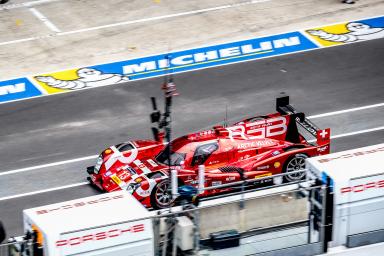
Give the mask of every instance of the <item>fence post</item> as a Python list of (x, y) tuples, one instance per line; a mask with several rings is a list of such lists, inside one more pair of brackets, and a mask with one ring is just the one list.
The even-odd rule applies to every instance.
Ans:
[(198, 168), (198, 193), (199, 195), (204, 193), (204, 192), (203, 188), (204, 190), (205, 176), (205, 166), (203, 165), (199, 165)]

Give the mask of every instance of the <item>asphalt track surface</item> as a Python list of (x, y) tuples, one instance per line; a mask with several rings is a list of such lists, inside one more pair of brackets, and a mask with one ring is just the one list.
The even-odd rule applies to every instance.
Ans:
[[(208, 128), (224, 120), (226, 105), (228, 109), (228, 120), (233, 121), (249, 116), (274, 112), (275, 97), (284, 92), (291, 96), (291, 103), (298, 109), (310, 115), (314, 115), (384, 102), (384, 78), (383, 73), (384, 39), (378, 39), (349, 45), (218, 67), (175, 75), (175, 80), (181, 95), (175, 99), (173, 107), (173, 137)], [(160, 89), (163, 78), (154, 78), (129, 83), (5, 104), (0, 105), (0, 117), (1, 123), (0, 138), (2, 142), (0, 146), (0, 173), (12, 170), (60, 161), (95, 155), (107, 146), (131, 139), (151, 138), (149, 119), (148, 115), (151, 111), (149, 96), (156, 96), (162, 104), (162, 93)], [(94, 163), (93, 159), (0, 176), (0, 198), (76, 183), (85, 182), (85, 167)], [(5, 224), (9, 235), (22, 235), (22, 209), (97, 194), (98, 192), (86, 185), (4, 200), (0, 200), (0, 218)], [(384, 126), (384, 106), (369, 109), (313, 119), (320, 127), (330, 127), (334, 135), (342, 134)], [(339, 138), (332, 140), (332, 152), (375, 144), (383, 142), (384, 130)]]

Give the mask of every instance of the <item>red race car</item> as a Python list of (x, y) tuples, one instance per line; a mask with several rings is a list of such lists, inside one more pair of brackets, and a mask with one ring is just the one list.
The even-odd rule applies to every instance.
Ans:
[[(205, 187), (213, 186), (282, 173), (287, 173), (284, 177), (285, 182), (299, 181), (305, 177), (305, 172), (288, 174), (293, 171), (302, 170), (305, 164), (305, 158), (329, 153), (330, 147), (330, 129), (320, 130), (305, 117), (304, 113), (298, 112), (289, 104), (289, 96), (276, 99), (276, 113), (250, 118), (236, 123), (228, 127), (216, 126), (211, 129), (187, 135), (177, 138), (167, 145), (163, 142), (161, 137), (158, 141), (146, 140), (131, 141), (112, 146), (103, 151), (98, 158), (95, 166), (88, 167), (89, 181), (102, 190), (108, 192), (124, 189), (129, 190), (143, 205), (157, 209), (168, 207), (172, 201), (169, 189), (169, 169), (178, 169), (178, 185), (197, 186), (199, 165), (205, 165)], [(223, 188), (204, 191), (203, 196), (209, 196), (228, 191), (228, 188)], [(306, 138), (310, 136), (317, 138), (316, 142), (308, 142)], [(169, 163), (168, 154), (169, 146), (171, 150)]]

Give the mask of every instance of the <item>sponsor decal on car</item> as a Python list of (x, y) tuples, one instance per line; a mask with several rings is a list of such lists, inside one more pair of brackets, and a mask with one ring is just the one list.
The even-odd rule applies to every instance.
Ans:
[[(246, 140), (255, 139), (261, 139), (281, 135), (286, 133), (287, 129), (287, 117), (281, 116), (280, 117), (270, 118), (265, 120), (248, 123), (241, 124), (234, 126), (226, 128), (229, 133), (228, 137), (232, 140), (236, 140), (234, 139), (239, 138)], [(274, 144), (272, 141), (267, 140), (263, 141), (260, 141), (261, 146), (267, 146)], [(261, 143), (265, 143), (264, 145)]]
[(134, 160), (133, 163), (138, 167), (146, 174), (151, 172), (151, 170), (143, 163), (141, 161), (137, 159), (138, 160)]
[(242, 143), (237, 145), (237, 149), (242, 149), (258, 147), (272, 146), (276, 144), (276, 143), (270, 140), (257, 140), (259, 141), (248, 142)]
[(273, 174), (270, 172), (266, 173), (258, 175), (257, 175), (254, 177), (255, 179), (265, 177), (270, 176)]
[(234, 181), (236, 178), (233, 176), (229, 176), (231, 177), (227, 177), (226, 180), (227, 181)]
[(220, 181), (212, 181), (212, 186), (218, 186), (222, 184), (222, 182)]
[(281, 165), (281, 163), (279, 162), (275, 162), (274, 165), (275, 168), (279, 168)]
[(268, 165), (264, 165), (266, 166), (261, 166), (257, 167), (257, 170), (263, 170), (268, 169), (271, 167)]
[(158, 167), (158, 165), (154, 160), (150, 159), (148, 159), (147, 162), (153, 167)]
[(320, 152), (325, 152), (328, 148), (330, 146), (327, 145), (322, 147), (317, 148), (317, 151)]

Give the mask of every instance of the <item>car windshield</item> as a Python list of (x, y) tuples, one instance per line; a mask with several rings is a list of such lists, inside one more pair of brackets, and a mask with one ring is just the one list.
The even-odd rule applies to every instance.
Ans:
[[(170, 165), (173, 166), (179, 166), (182, 160), (183, 161), (184, 161), (186, 157), (186, 153), (182, 153), (173, 151), (171, 151), (170, 156)], [(156, 161), (163, 164), (168, 165), (168, 157), (169, 145), (167, 145), (167, 147), (163, 148), (165, 149), (161, 151), (156, 158)]]
[(202, 145), (196, 148), (196, 150), (192, 159), (192, 166), (204, 164), (204, 163), (212, 153), (218, 149), (218, 144), (216, 143), (211, 143), (203, 145)]

